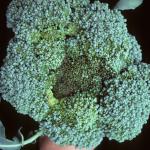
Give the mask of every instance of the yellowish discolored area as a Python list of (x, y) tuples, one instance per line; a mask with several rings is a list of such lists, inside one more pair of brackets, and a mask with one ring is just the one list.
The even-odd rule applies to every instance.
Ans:
[(47, 94), (48, 100), (48, 102), (49, 106), (53, 106), (58, 103), (58, 99), (57, 99), (53, 96), (53, 92), (50, 90), (48, 90), (46, 94)]
[(33, 43), (37, 43), (44, 40), (44, 41), (49, 42), (53, 42), (57, 40), (65, 40), (65, 36), (68, 35), (72, 35), (70, 36), (77, 34), (77, 33), (79, 30), (79, 29), (78, 25), (71, 22), (67, 22), (69, 23), (63, 23), (51, 24), (45, 29), (43, 29), (39, 31), (37, 30), (32, 32), (30, 36), (31, 42)]

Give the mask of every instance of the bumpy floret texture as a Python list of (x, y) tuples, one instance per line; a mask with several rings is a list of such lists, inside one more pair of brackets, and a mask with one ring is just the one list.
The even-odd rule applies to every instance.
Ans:
[(108, 5), (96, 1), (92, 3), (87, 0), (30, 0), (26, 1), (18, 0), (12, 0), (7, 11), (7, 25), (13, 29), (15, 36), (10, 42), (7, 49), (7, 56), (5, 60), (4, 65), (1, 69), (1, 77), (0, 90), (2, 97), (13, 105), (19, 113), (27, 114), (40, 123), (40, 130), (42, 130), (44, 135), (47, 135), (57, 143), (63, 145), (68, 144), (75, 145), (79, 147), (85, 147), (90, 149), (100, 143), (104, 136), (121, 142), (125, 140), (134, 138), (141, 130), (143, 125), (148, 119), (150, 107), (149, 65), (141, 63), (142, 56), (140, 47), (134, 36), (130, 35), (127, 30), (126, 21), (120, 12), (116, 10), (109, 10)]
[(99, 102), (102, 109), (102, 110), (99, 116), (100, 116), (100, 120), (103, 126), (104, 126), (104, 130), (105, 136), (109, 138), (110, 139), (114, 139), (120, 142), (122, 142), (126, 140), (130, 140), (137, 136), (140, 133), (143, 126), (147, 121), (149, 117), (150, 111), (150, 65), (144, 64), (142, 62), (142, 64), (130, 66), (129, 67), (128, 69), (115, 78), (107, 81), (105, 81), (105, 87), (103, 92), (102, 93), (106, 95), (101, 98)]
[[(27, 46), (25, 42), (14, 38), (9, 44), (8, 48), (7, 49), (8, 54), (6, 58), (5, 63), (1, 70), (1, 81), (2, 79), (0, 91), (3, 95), (3, 98), (9, 101), (16, 108), (18, 112), (24, 114), (28, 114), (36, 120), (38, 121), (42, 119), (44, 114), (45, 115), (48, 111), (47, 97), (46, 94), (47, 90), (51, 90), (53, 84), (55, 80), (55, 77), (53, 71), (49, 72), (49, 67), (51, 62), (53, 62), (51, 58), (52, 58), (52, 56), (46, 59), (46, 57), (39, 57), (37, 58), (34, 53), (34, 47)], [(50, 62), (47, 60), (51, 60)], [(49, 55), (48, 53), (47, 56)]]
[(99, 107), (96, 98), (89, 94), (85, 93), (78, 93), (73, 96), (62, 99), (60, 103), (51, 108), (49, 112), (48, 117), (43, 120), (40, 125), (42, 130), (44, 130), (46, 135), (49, 133), (48, 136), (58, 144), (59, 144), (63, 145), (64, 143), (68, 145), (75, 145), (81, 148), (83, 147), (87, 147), (91, 149), (96, 146), (102, 141), (103, 137), (103, 133), (98, 123)]

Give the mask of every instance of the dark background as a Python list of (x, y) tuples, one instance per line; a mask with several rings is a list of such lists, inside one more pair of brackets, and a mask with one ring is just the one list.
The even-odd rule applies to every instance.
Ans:
[[(128, 29), (130, 33), (136, 36), (136, 38), (141, 46), (143, 55), (143, 62), (150, 63), (150, 47), (149, 49), (150, 40), (149, 35), (150, 37), (150, 1), (148, 0), (144, 0), (144, 2), (140, 7), (135, 10), (124, 11), (123, 13), (126, 18), (127, 18), (128, 25)], [(34, 131), (34, 130), (38, 129), (38, 123), (33, 120), (27, 116), (21, 115), (16, 113), (15, 109), (9, 104), (3, 100), (0, 103), (0, 119), (3, 123), (6, 129), (6, 134), (8, 138), (11, 138), (17, 134), (17, 130), (21, 127), (22, 127), (22, 132), (26, 139), (29, 135), (30, 131)], [(99, 146), (94, 150), (149, 150), (150, 148), (150, 119), (149, 119), (147, 124), (145, 125), (144, 126), (141, 134), (131, 141), (127, 141), (123, 143), (119, 143), (115, 141), (114, 140), (110, 141), (106, 138), (104, 138), (104, 139), (100, 146)], [(7, 46), (9, 41), (14, 35), (11, 29), (6, 28), (6, 15), (5, 17), (6, 10), (8, 5), (11, 0), (0, 0), (0, 65), (4, 64), (3, 63), (3, 61), (4, 57), (5, 59)], [(31, 144), (26, 146), (21, 150), (38, 150), (38, 141), (36, 144)], [(105, 2), (109, 3), (111, 8), (112, 8), (117, 1), (118, 0), (101, 0), (101, 2)]]

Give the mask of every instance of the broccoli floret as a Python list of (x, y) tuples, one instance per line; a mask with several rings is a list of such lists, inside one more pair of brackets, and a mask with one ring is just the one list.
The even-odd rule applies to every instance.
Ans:
[(147, 121), (149, 117), (150, 111), (150, 65), (144, 64), (138, 64), (140, 65), (135, 65), (131, 66), (125, 71), (115, 78), (107, 81), (105, 81), (105, 87), (102, 93), (106, 95), (104, 97), (104, 95), (100, 97), (99, 103), (102, 110), (100, 114), (100, 123), (102, 123), (104, 130), (104, 135), (110, 139), (114, 139), (120, 142), (122, 142), (126, 140), (130, 140), (134, 138), (140, 133), (143, 126)]
[(150, 113), (150, 68), (148, 64), (141, 63), (142, 56), (140, 47), (134, 36), (129, 34), (126, 25), (126, 21), (119, 10), (109, 10), (108, 5), (96, 1), (90, 4), (89, 0), (40, 0), (32, 1), (12, 0), (8, 8), (7, 13), (8, 27), (11, 27), (15, 33), (15, 37), (11, 40), (7, 49), (7, 55), (0, 73), (1, 75), (0, 91), (4, 99), (12, 104), (16, 109), (20, 113), (29, 115), (35, 120), (39, 122), (40, 126), (39, 131), (50, 138), (55, 142), (62, 145), (68, 144), (83, 147), (90, 148), (96, 146), (102, 141), (103, 137), (107, 137), (122, 142), (125, 140), (130, 140), (140, 133), (143, 125), (147, 120)]
[(0, 84), (0, 91), (2, 94), (3, 98), (7, 100), (9, 102), (15, 107), (17, 111), (23, 114), (27, 114), (31, 116), (33, 118), (38, 121), (40, 121), (47, 112), (49, 108), (47, 99), (48, 99), (47, 91), (52, 89), (52, 86), (55, 82), (55, 75), (53, 71), (53, 67), (52, 65), (54, 60), (55, 67), (57, 64), (55, 58), (57, 56), (57, 52), (59, 53), (59, 51), (57, 51), (54, 53), (50, 54), (50, 52), (48, 53), (43, 52), (43, 54), (40, 54), (38, 58), (33, 51), (35, 51), (34, 47), (30, 47), (32, 46), (26, 44), (25, 41), (22, 41), (16, 38), (14, 38), (9, 44), (8, 48), (7, 49), (8, 54), (5, 60), (5, 64), (4, 65), (1, 69), (1, 78), (2, 82)]
[(94, 147), (100, 143), (102, 141), (103, 137), (103, 133), (98, 123), (98, 120), (99, 106), (97, 103), (97, 99), (91, 95), (87, 93), (77, 93), (76, 95), (62, 99), (58, 104), (52, 107), (51, 108), (48, 114), (48, 118), (47, 116), (40, 124), (41, 129), (44, 130), (44, 134), (47, 135), (54, 141), (58, 144), (65, 145), (75, 145), (79, 147), (86, 147), (90, 149)]

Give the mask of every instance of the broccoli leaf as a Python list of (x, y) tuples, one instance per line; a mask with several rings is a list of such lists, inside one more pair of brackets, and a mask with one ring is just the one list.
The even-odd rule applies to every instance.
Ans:
[(135, 9), (140, 6), (143, 2), (143, 0), (119, 0), (115, 7), (117, 9), (122, 10), (126, 10)]
[[(18, 144), (20, 140), (16, 137), (13, 138), (13, 140), (10, 140), (6, 138), (5, 133), (5, 128), (0, 120), (0, 150), (20, 150), (21, 148), (21, 146), (19, 147), (20, 146), (16, 147), (11, 147), (14, 145)], [(1, 145), (13, 145), (9, 147), (1, 147)], [(19, 130), (18, 134), (19, 133), (21, 137), (22, 135), (20, 131)]]

